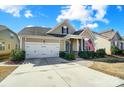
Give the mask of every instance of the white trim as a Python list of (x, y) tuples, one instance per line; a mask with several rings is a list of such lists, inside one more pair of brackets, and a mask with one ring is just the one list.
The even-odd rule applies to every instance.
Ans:
[(48, 39), (59, 39), (60, 40), (64, 38), (59, 37), (47, 36), (41, 36), (29, 35), (24, 35), (21, 37), (28, 38), (35, 38)]
[(66, 51), (66, 41), (64, 39), (64, 51)]
[(77, 39), (81, 39), (82, 37), (78, 35), (74, 35), (68, 34), (68, 35), (64, 37), (64, 39), (68, 39), (72, 38)]
[(18, 38), (20, 39), (20, 47), (22, 50), (22, 37)]
[(78, 39), (76, 40), (77, 44), (77, 51), (79, 51), (79, 40)]
[(83, 51), (83, 39), (81, 39), (81, 51)]

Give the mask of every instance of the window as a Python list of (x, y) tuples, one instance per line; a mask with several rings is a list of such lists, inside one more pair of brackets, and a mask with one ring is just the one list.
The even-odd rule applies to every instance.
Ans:
[(68, 34), (68, 27), (67, 26), (63, 26), (62, 29), (62, 34)]
[(10, 49), (10, 44), (8, 44), (8, 49)]
[(79, 40), (79, 51), (81, 51), (81, 40)]
[(120, 46), (121, 50), (123, 50), (123, 43), (121, 41)]
[(17, 48), (15, 49), (18, 49), (17, 43), (15, 47)]
[(0, 52), (1, 51), (5, 50), (5, 42), (1, 42), (3, 43), (0, 42)]
[(0, 50), (2, 50), (2, 43), (0, 43)]
[(14, 34), (11, 33), (10, 36), (12, 40), (14, 38)]
[(69, 52), (69, 43), (70, 42), (66, 41), (66, 51)]
[(83, 38), (83, 50), (85, 50), (85, 40)]
[(113, 42), (113, 46), (115, 46), (115, 42)]

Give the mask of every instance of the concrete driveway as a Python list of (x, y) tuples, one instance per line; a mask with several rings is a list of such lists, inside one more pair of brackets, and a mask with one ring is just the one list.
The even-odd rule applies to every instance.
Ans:
[[(118, 86), (124, 83), (124, 80), (99, 72), (88, 68), (82, 65), (84, 61), (74, 62), (69, 62), (63, 59), (59, 58), (46, 58), (42, 59), (38, 59), (26, 60), (24, 64), (20, 66), (11, 74), (5, 79), (0, 83), (0, 86), (3, 87), (111, 87)], [(85, 62), (86, 64), (86, 61)]]

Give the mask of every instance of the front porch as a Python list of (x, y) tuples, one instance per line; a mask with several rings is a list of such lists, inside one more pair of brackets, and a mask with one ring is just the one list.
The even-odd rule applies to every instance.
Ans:
[(69, 53), (73, 53), (78, 54), (79, 51), (95, 51), (93, 40), (90, 38), (84, 38), (79, 36), (77, 37), (71, 36), (65, 40), (65, 51)]

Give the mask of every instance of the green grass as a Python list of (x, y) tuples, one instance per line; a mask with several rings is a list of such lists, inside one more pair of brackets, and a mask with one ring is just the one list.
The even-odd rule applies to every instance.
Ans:
[(107, 56), (104, 58), (100, 58), (92, 59), (92, 61), (101, 62), (114, 63), (120, 62), (124, 62), (124, 58), (120, 58), (111, 56)]

